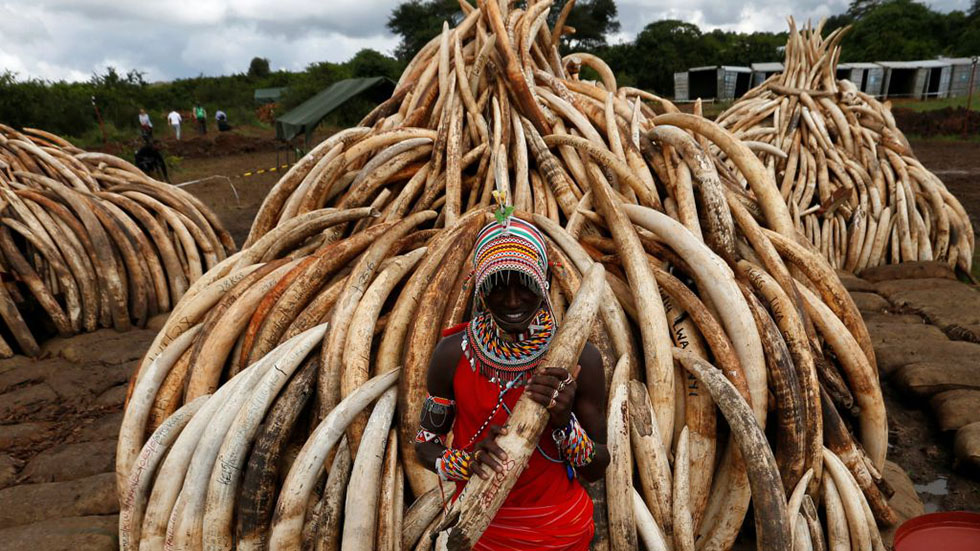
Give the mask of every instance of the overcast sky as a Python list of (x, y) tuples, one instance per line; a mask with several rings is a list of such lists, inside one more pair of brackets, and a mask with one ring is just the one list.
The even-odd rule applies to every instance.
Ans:
[[(109, 65), (123, 72), (137, 68), (145, 73), (147, 81), (244, 72), (254, 56), (269, 58), (273, 69), (299, 70), (316, 61), (345, 61), (363, 47), (391, 53), (398, 41), (384, 26), (397, 0), (169, 0), (0, 0), (0, 71), (12, 70), (22, 78), (35, 77), (52, 80), (86, 80)], [(622, 31), (611, 41), (629, 40), (649, 22), (670, 17), (692, 22), (704, 29), (781, 31), (785, 28), (785, 17), (792, 14), (799, 20), (822, 17), (845, 11), (849, 0), (617, 0)], [(971, 0), (937, 0), (928, 3), (939, 11), (966, 10)]]

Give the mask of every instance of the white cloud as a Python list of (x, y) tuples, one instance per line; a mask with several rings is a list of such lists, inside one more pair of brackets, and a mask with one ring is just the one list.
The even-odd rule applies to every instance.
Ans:
[[(271, 67), (296, 70), (318, 61), (343, 62), (365, 47), (391, 54), (399, 40), (384, 27), (398, 0), (283, 0), (273, 3), (265, 0), (0, 0), (0, 71), (12, 70), (22, 78), (85, 80), (110, 64), (123, 73), (133, 69), (142, 70), (150, 81), (245, 71), (254, 56), (270, 58)], [(784, 31), (786, 15), (793, 14), (799, 22), (845, 11), (849, 0), (746, 0), (738, 2), (719, 0), (617, 0), (622, 30), (609, 40), (614, 43), (631, 40), (648, 23), (665, 18), (679, 19), (697, 24), (705, 30), (718, 29), (738, 31)], [(936, 10), (968, 9), (971, 0), (937, 0), (929, 4)]]
[[(728, 31), (749, 32), (760, 31), (779, 32), (787, 29), (786, 18), (791, 15), (800, 23), (810, 19), (815, 23), (822, 18), (841, 13), (847, 10), (851, 0), (745, 0), (734, 2), (719, 0), (616, 0), (622, 34), (632, 38), (648, 24), (661, 19), (676, 19), (696, 24), (704, 30), (722, 29)], [(933, 9), (943, 12), (958, 10), (965, 11), (969, 9), (971, 0), (926, 0), (927, 4)]]
[(148, 81), (244, 72), (253, 56), (268, 57), (273, 68), (300, 69), (316, 61), (343, 62), (362, 48), (371, 48), (391, 54), (399, 40), (387, 32), (384, 25), (397, 0), (331, 0), (327, 2), (285, 0), (272, 5), (266, 0), (174, 0), (167, 2), (140, 0), (121, 2), (114, 0), (0, 0), (0, 71), (13, 70), (22, 78), (85, 80), (110, 65), (124, 73), (134, 68), (144, 72)]
[[(633, 37), (648, 24), (659, 19), (676, 19), (696, 24), (704, 30), (722, 29), (728, 31), (748, 32), (761, 31), (779, 32), (786, 29), (786, 17), (792, 15), (799, 21), (814, 20), (845, 11), (850, 0), (794, 0), (788, 3), (782, 0), (752, 0), (737, 2), (727, 2), (716, 0), (619, 0), (617, 4), (623, 33)], [(947, 0), (939, 3), (955, 3), (963, 0)]]
[(338, 33), (309, 33), (303, 36), (290, 36), (282, 34), (266, 34), (258, 32), (254, 23), (234, 25), (189, 37), (179, 55), (182, 62), (188, 66), (215, 67), (217, 73), (241, 72), (247, 68), (250, 61), (256, 55), (269, 58), (273, 69), (299, 70), (314, 62), (321, 61), (343, 62), (349, 59), (361, 49), (370, 48), (390, 53), (398, 43), (398, 39), (392, 36), (351, 37)]

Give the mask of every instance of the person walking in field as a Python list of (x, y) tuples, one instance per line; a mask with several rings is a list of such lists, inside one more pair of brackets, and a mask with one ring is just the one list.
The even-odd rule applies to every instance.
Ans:
[[(470, 281), (474, 286), (473, 319), (445, 331), (430, 360), (427, 381), (428, 396), (423, 404), (415, 451), (422, 465), (438, 474), (441, 480), (455, 483), (457, 496), (472, 475), (487, 479), (500, 473), (508, 458), (495, 439), (506, 432), (505, 425), (519, 397), (525, 393), (548, 410), (550, 421), (526, 467), (487, 530), (473, 548), (477, 551), (536, 549), (587, 551), (594, 534), (593, 504), (577, 477), (590, 481), (601, 478), (610, 459), (606, 446), (606, 394), (600, 355), (593, 345), (587, 344), (576, 365), (548, 366), (534, 375), (558, 328), (549, 298), (550, 272), (544, 237), (535, 226), (519, 218), (502, 215), (479, 232)], [(452, 446), (446, 446), (446, 436), (452, 431)]]
[(168, 115), (168, 121), (174, 132), (175, 137), (179, 141), (181, 138), (181, 126), (182, 119), (180, 114), (176, 110), (172, 110)]
[(199, 134), (204, 135), (206, 134), (206, 110), (200, 104), (196, 104), (194, 108), (194, 113), (198, 126)]
[(152, 136), (152, 123), (148, 114), (142, 107), (139, 111), (139, 120), (141, 136), (145, 142), (149, 142)]

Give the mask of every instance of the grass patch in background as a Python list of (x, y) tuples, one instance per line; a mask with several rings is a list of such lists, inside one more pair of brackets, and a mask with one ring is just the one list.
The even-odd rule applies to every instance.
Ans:
[[(966, 108), (968, 97), (964, 97), (933, 99), (920, 100), (904, 98), (888, 98), (892, 103), (893, 108), (903, 108), (915, 111), (928, 111), (946, 108)], [(971, 111), (980, 111), (980, 82), (975, 84), (974, 98), (971, 107)]]
[[(716, 119), (719, 115), (730, 107), (735, 102), (728, 100), (722, 101), (706, 100), (702, 102), (702, 112), (703, 116), (711, 120)], [(679, 103), (675, 104), (681, 112), (688, 113), (693, 113), (694, 109), (694, 101), (689, 102)]]

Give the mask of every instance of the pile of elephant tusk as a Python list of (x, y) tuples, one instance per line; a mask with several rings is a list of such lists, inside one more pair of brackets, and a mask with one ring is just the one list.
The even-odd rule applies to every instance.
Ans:
[(939, 178), (925, 168), (914, 155), (904, 135), (897, 127), (889, 106), (864, 93), (848, 80), (837, 80), (836, 73), (841, 50), (839, 43), (847, 28), (840, 28), (821, 38), (821, 25), (799, 31), (790, 19), (790, 36), (786, 47), (785, 70), (749, 92), (718, 117), (718, 123), (743, 140), (749, 141), (778, 185), (795, 224), (835, 268), (857, 273), (868, 267), (909, 261), (936, 260), (970, 273), (974, 243), (973, 230), (966, 211)]
[[(38, 340), (52, 333), (64, 336), (93, 331), (102, 326), (122, 331), (134, 325), (143, 326), (150, 317), (170, 310), (194, 281), (236, 249), (234, 242), (213, 213), (189, 193), (151, 179), (125, 160), (107, 154), (83, 151), (58, 136), (36, 129), (15, 130), (0, 124), (0, 265), (9, 284), (0, 286), (0, 314), (20, 353), (32, 356), (39, 354)], [(12, 356), (15, 348), (0, 336), (0, 357)]]
[[(895, 522), (882, 476), (889, 434), (871, 341), (858, 311), (828, 261), (799, 233), (770, 170), (730, 131), (640, 90), (619, 87), (603, 60), (587, 55), (559, 56), (555, 44), (565, 29), (566, 10), (552, 30), (546, 22), (550, 1), (528, 2), (525, 10), (497, 0), (463, 2), (461, 22), (433, 39), (408, 65), (392, 97), (354, 127), (331, 136), (290, 169), (267, 196), (244, 247), (193, 283), (144, 357), (133, 380), (116, 453), (121, 549), (393, 549), (466, 548), (478, 539), (501, 501), (479, 478), (450, 506), (451, 490), (416, 462), (413, 450), (428, 363), (442, 329), (466, 320), (472, 289), (467, 282), (476, 233), (491, 217), (492, 196), (503, 197), (545, 233), (555, 266), (550, 294), (561, 325), (552, 351), (555, 361), (573, 361), (587, 337), (601, 352), (608, 386), (610, 466), (604, 481), (588, 487), (596, 504), (597, 549), (730, 549), (741, 531), (752, 500), (758, 549), (882, 549), (879, 527)], [(523, 428), (500, 442), (517, 465), (531, 453), (544, 422), (541, 408), (523, 401), (514, 410)], [(580, 79), (583, 64), (600, 76), (598, 83)], [(521, 470), (516, 466), (505, 477), (511, 485)]]

